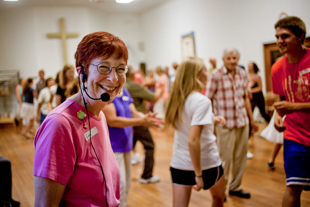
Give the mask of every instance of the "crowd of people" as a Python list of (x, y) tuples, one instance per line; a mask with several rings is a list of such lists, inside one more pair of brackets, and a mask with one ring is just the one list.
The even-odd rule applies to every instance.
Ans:
[[(39, 70), (38, 75), (39, 79), (35, 85), (34, 82), (34, 78), (20, 78), (18, 86), (17, 84), (15, 90), (16, 97), (18, 102), (17, 107), (16, 119), (18, 120), (18, 132), (24, 137), (28, 139), (33, 138), (36, 132), (35, 122), (41, 125), (48, 114), (55, 108), (63, 102), (69, 97), (78, 92), (79, 88), (78, 84), (78, 80), (75, 76), (75, 69), (73, 65), (65, 65), (62, 70), (57, 73), (55, 79), (52, 77), (45, 78), (45, 70)], [(27, 125), (24, 129), (23, 125)]]
[[(144, 167), (139, 183), (154, 183), (160, 181), (160, 177), (153, 174), (155, 163), (155, 143), (148, 127), (160, 129), (171, 127), (175, 129), (173, 151), (170, 167), (173, 190), (173, 206), (189, 206), (192, 190), (210, 189), (212, 197), (212, 206), (223, 206), (227, 195), (250, 199), (251, 193), (241, 188), (242, 179), (246, 164), (249, 137), (259, 129), (252, 114), (257, 105), (262, 116), (269, 125), (260, 135), (277, 143), (267, 166), (273, 169), (276, 155), (284, 144), (284, 161), (287, 178), (285, 193), (283, 197), (283, 206), (300, 206), (300, 195), (305, 186), (310, 186), (310, 173), (309, 164), (310, 130), (309, 123), (304, 121), (309, 115), (309, 101), (307, 85), (309, 78), (310, 50), (303, 47), (306, 31), (304, 23), (297, 17), (285, 17), (277, 22), (275, 26), (277, 42), (281, 53), (286, 54), (273, 65), (272, 72), (273, 92), (279, 96), (281, 101), (276, 101), (274, 105), (275, 110), (272, 119), (266, 112), (261, 78), (257, 64), (249, 60), (247, 71), (239, 65), (240, 53), (236, 48), (224, 48), (222, 59), (223, 63), (219, 68), (214, 57), (209, 58), (211, 66), (208, 70), (202, 58), (190, 57), (180, 63), (172, 63), (173, 73), (169, 75), (169, 67), (158, 66), (153, 70), (148, 70), (147, 75), (127, 63), (128, 57), (127, 47), (122, 40), (107, 32), (97, 32), (86, 35), (79, 44), (75, 55), (76, 61), (75, 65), (65, 65), (55, 78), (44, 78), (44, 71), (40, 70), (36, 88), (32, 78), (22, 79), (16, 87), (16, 95), (18, 100), (19, 132), (27, 139), (35, 137), (35, 148), (34, 169), (36, 198), (34, 206), (44, 206), (48, 204), (75, 206), (91, 205), (98, 206), (126, 206), (131, 180), (131, 165), (140, 161), (139, 155), (134, 149), (138, 140), (145, 150)], [(40, 124), (38, 131), (34, 130), (35, 120)], [(299, 152), (304, 154), (301, 159)]]

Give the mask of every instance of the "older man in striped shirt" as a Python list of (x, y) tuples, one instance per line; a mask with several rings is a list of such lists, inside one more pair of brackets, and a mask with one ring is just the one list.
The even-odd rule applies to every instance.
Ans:
[(227, 120), (226, 125), (222, 125), (218, 124), (215, 128), (217, 137), (218, 146), (223, 165), (226, 182), (228, 181), (228, 176), (231, 168), (232, 176), (229, 186), (229, 195), (245, 198), (250, 198), (250, 193), (244, 191), (240, 188), (243, 174), (246, 163), (246, 158), (248, 147), (249, 121), (253, 130), (256, 131), (258, 127), (253, 118), (247, 87), (248, 83), (246, 71), (238, 66), (239, 57), (240, 57), (238, 50), (231, 48), (224, 49), (223, 58), (224, 66), (213, 71), (209, 76), (206, 89), (206, 95), (213, 101), (214, 115), (219, 116), (224, 116)]

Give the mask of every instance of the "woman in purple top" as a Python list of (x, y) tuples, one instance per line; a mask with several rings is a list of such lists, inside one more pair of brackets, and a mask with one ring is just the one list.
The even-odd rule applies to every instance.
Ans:
[(151, 113), (145, 114), (137, 111), (133, 103), (133, 100), (130, 95), (127, 89), (123, 88), (122, 93), (115, 98), (112, 103), (107, 105), (103, 110), (107, 120), (112, 148), (120, 169), (121, 178), (120, 185), (120, 207), (125, 207), (126, 205), (129, 190), (130, 186), (131, 176), (131, 153), (133, 146), (133, 126), (138, 126), (159, 127), (163, 122), (162, 118), (157, 118), (155, 113)]
[[(111, 145), (114, 153), (124, 153), (129, 152), (132, 150), (133, 146), (133, 127), (129, 126), (121, 128), (113, 127), (110, 126), (109, 118), (107, 118), (109, 131), (111, 139)], [(122, 96), (118, 96), (114, 99), (112, 103), (113, 103), (118, 117), (131, 118), (132, 118), (132, 114), (130, 108), (130, 104), (134, 102), (126, 88), (123, 88), (123, 91)], [(106, 115), (106, 117), (110, 116)]]

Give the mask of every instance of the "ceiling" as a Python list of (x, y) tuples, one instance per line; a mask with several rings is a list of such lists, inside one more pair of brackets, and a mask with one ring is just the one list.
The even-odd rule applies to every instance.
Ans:
[(0, 10), (6, 10), (10, 9), (27, 7), (40, 6), (59, 6), (88, 7), (99, 8), (106, 12), (117, 12), (136, 13), (140, 13), (155, 7), (170, 0), (134, 0), (133, 2), (126, 4), (119, 4), (114, 1), (116, 0), (19, 0), (16, 2), (7, 2), (0, 0)]

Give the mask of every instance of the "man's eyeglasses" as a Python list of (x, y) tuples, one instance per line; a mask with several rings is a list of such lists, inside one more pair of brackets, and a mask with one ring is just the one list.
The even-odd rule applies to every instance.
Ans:
[(99, 63), (98, 65), (92, 64), (90, 65), (97, 66), (97, 70), (100, 74), (107, 75), (112, 71), (112, 68), (115, 68), (116, 73), (120, 76), (124, 76), (127, 72), (128, 70), (128, 66), (126, 65), (120, 65), (116, 67), (112, 67), (112, 66), (106, 63)]

